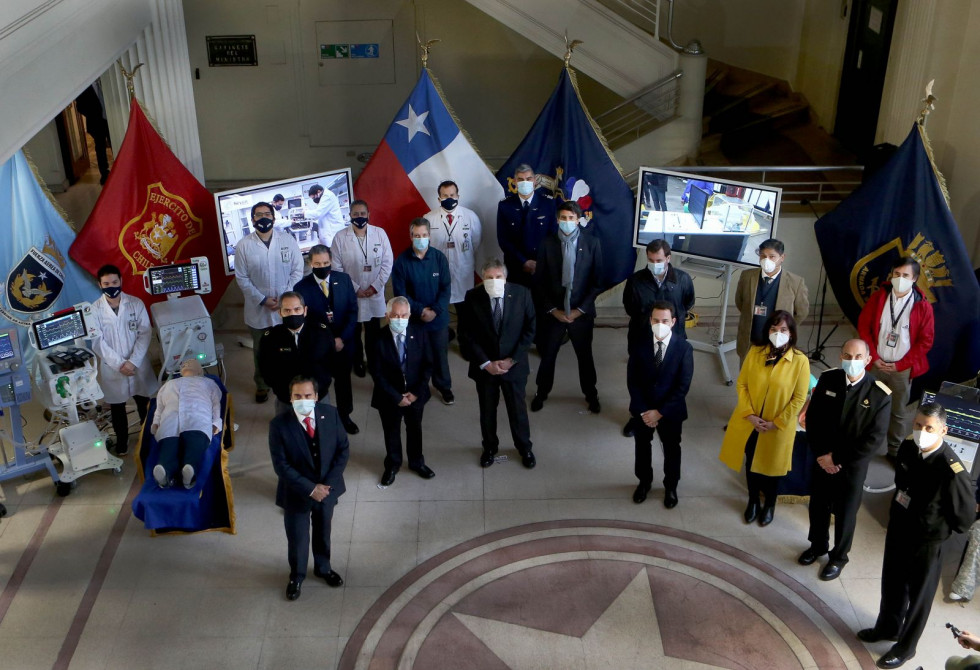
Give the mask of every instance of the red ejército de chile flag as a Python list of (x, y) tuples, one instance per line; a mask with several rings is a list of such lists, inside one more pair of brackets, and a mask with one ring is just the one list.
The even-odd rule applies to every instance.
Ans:
[(209, 312), (213, 311), (231, 280), (223, 271), (223, 248), (222, 229), (218, 226), (213, 197), (176, 157), (153, 127), (134, 97), (132, 101), (128, 128), (107, 181), (91, 213), (69, 250), (69, 256), (94, 276), (101, 266), (108, 263), (118, 266), (122, 272), (123, 290), (148, 304), (162, 300), (167, 296), (150, 296), (143, 289), (143, 274), (148, 267), (166, 265), (198, 256), (207, 256), (211, 270), (212, 293), (201, 296)]

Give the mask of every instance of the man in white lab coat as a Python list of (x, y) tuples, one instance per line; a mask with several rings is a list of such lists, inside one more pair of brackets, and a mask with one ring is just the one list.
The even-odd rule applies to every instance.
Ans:
[(98, 270), (97, 277), (103, 295), (92, 304), (92, 315), (102, 336), (93, 342), (93, 348), (99, 359), (100, 383), (105, 401), (109, 403), (117, 456), (125, 456), (128, 452), (129, 423), (125, 404), (130, 398), (134, 398), (141, 423), (145, 420), (149, 399), (160, 387), (147, 354), (151, 338), (151, 328), (147, 310), (140, 299), (121, 292), (121, 271), (115, 265), (104, 265)]
[(303, 276), (303, 259), (297, 243), (291, 235), (274, 229), (274, 207), (268, 203), (260, 202), (252, 207), (251, 214), (254, 231), (239, 241), (235, 249), (235, 268), (236, 280), (244, 295), (244, 319), (251, 333), (253, 345), (254, 380), (256, 385), (255, 401), (261, 404), (268, 399), (269, 387), (262, 377), (259, 366), (259, 348), (263, 332), (280, 323), (278, 296), (291, 289)]
[(457, 305), (463, 301), (468, 290), (474, 287), (475, 258), (481, 239), (481, 223), (475, 212), (458, 204), (459, 192), (455, 182), (447, 180), (439, 184), (438, 191), (440, 206), (424, 216), (430, 222), (430, 246), (440, 250), (446, 257), (449, 264), (451, 279), (450, 305)]
[(391, 273), (393, 262), (393, 255), (388, 236), (383, 228), (369, 225), (369, 206), (364, 200), (355, 200), (350, 206), (351, 226), (339, 232), (334, 238), (331, 254), (333, 270), (345, 273), (350, 276), (357, 296), (358, 306), (358, 320), (355, 336), (353, 356), (353, 370), (360, 378), (366, 375), (365, 350), (369, 355), (381, 330), (381, 320), (386, 314), (385, 288)]
[(317, 228), (319, 243), (331, 248), (333, 237), (347, 226), (343, 216), (337, 196), (329, 190), (325, 190), (320, 184), (312, 184), (308, 191), (309, 196), (317, 206), (307, 211), (307, 218), (313, 220)]

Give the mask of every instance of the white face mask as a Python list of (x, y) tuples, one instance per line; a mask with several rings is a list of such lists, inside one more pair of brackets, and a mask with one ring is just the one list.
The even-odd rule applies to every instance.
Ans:
[(858, 377), (865, 368), (865, 361), (860, 359), (855, 359), (853, 360), (842, 360), (841, 365), (846, 374), (850, 377)]
[(664, 340), (671, 331), (671, 326), (667, 324), (657, 322), (657, 323), (652, 324), (652, 330), (655, 337), (659, 340)]
[(913, 286), (914, 282), (913, 280), (905, 277), (893, 277), (890, 281), (896, 293), (901, 294), (907, 293)]
[(769, 334), (769, 340), (776, 349), (781, 348), (788, 343), (790, 338), (788, 333), (780, 332), (773, 332)]
[(506, 278), (490, 278), (488, 279), (484, 279), (483, 284), (488, 294), (492, 298), (499, 298), (503, 297), (506, 282)]
[(936, 446), (937, 441), (941, 439), (941, 435), (920, 430), (913, 430), (913, 440), (922, 452), (923, 451), (928, 450)]
[(406, 331), (409, 319), (405, 318), (389, 318), (389, 325), (391, 330), (396, 334), (402, 334)]
[(666, 272), (667, 266), (667, 262), (648, 262), (647, 266), (651, 273), (652, 273), (656, 276), (662, 276)]
[(518, 181), (516, 187), (518, 193), (522, 196), (529, 196), (534, 190), (534, 181)]
[(291, 401), (292, 406), (296, 412), (302, 415), (308, 415), (314, 411), (316, 401), (312, 399), (296, 399)]
[(762, 269), (766, 274), (770, 274), (774, 272), (776, 268), (776, 262), (768, 258), (764, 258), (760, 261), (760, 265)]

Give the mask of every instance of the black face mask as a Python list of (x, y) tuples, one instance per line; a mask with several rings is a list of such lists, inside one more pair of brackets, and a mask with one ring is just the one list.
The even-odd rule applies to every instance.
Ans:
[(274, 223), (273, 219), (267, 217), (263, 217), (254, 222), (254, 226), (257, 231), (263, 233), (269, 232), (273, 227)]
[(323, 280), (327, 278), (332, 268), (328, 267), (320, 267), (312, 268), (312, 272), (315, 277), (320, 280)]
[(281, 211), (282, 207), (282, 205), (280, 204), (274, 206), (276, 211)]
[(360, 229), (364, 228), (368, 223), (368, 217), (353, 217), (350, 222), (356, 227)]
[(112, 299), (116, 298), (120, 295), (122, 290), (121, 287), (116, 286), (114, 287), (103, 287), (101, 290), (103, 294)]
[(451, 198), (447, 198), (439, 202), (442, 208), (447, 211), (453, 211), (456, 207), (458, 203), (458, 200)]
[(311, 196), (311, 198), (315, 204), (318, 204), (321, 198), (322, 198), (322, 194), (321, 194), (317, 196)]
[(305, 319), (305, 315), (299, 314), (292, 315), (289, 315), (282, 318), (284, 326), (291, 330), (296, 330), (303, 326)]

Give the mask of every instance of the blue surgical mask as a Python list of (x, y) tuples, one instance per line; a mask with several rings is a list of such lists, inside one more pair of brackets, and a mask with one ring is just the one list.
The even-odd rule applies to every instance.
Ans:
[(312, 413), (315, 407), (316, 401), (312, 399), (294, 399), (291, 403), (294, 411), (301, 415), (308, 415)]
[(652, 263), (648, 262), (647, 266), (651, 273), (652, 273), (656, 276), (661, 276), (666, 272), (667, 264), (666, 262), (660, 262)]
[(412, 243), (415, 250), (420, 251), (426, 251), (429, 246), (429, 238), (413, 238)]
[(534, 190), (534, 181), (521, 181), (516, 184), (517, 192), (522, 196), (528, 196), (532, 194)]
[(858, 359), (856, 360), (841, 360), (841, 366), (848, 377), (856, 377), (860, 375), (865, 368), (865, 361)]
[(409, 321), (409, 318), (390, 318), (389, 323), (390, 329), (396, 334), (402, 334), (406, 332)]
[(575, 231), (578, 226), (578, 222), (574, 221), (559, 221), (558, 224), (560, 229), (564, 234), (569, 235)]

